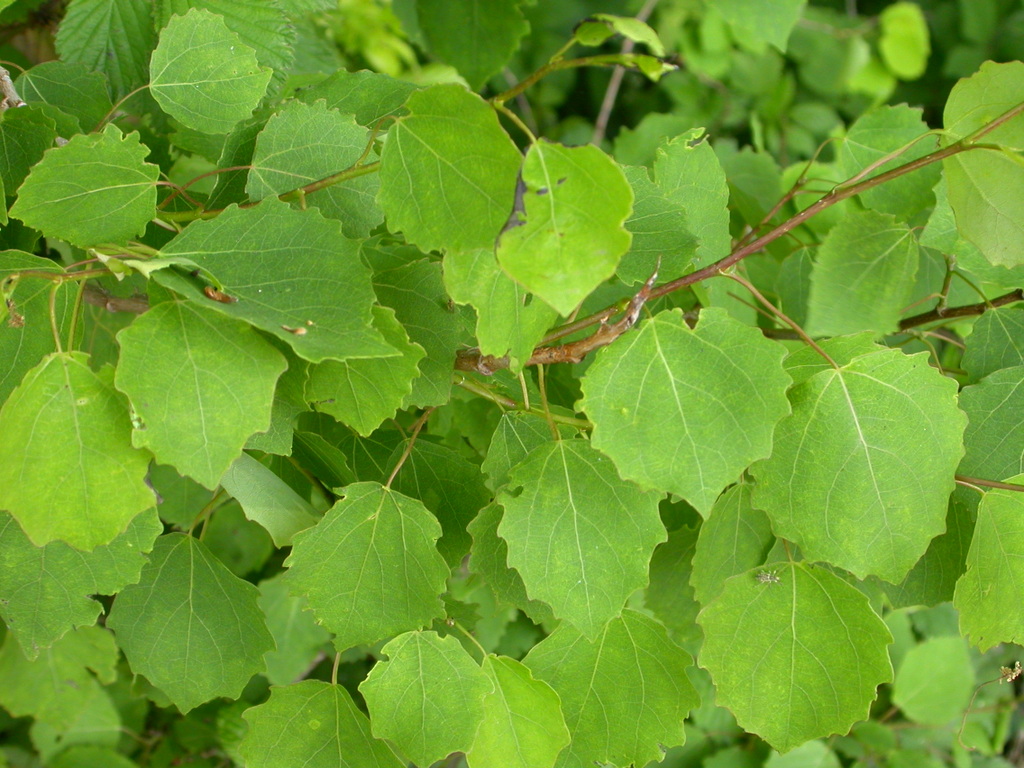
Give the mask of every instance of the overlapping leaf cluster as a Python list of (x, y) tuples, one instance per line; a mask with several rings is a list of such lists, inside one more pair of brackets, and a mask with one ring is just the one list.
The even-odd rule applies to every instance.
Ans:
[[(752, 732), (782, 753), (865, 720), (883, 683), (908, 720), (941, 725), (962, 712), (972, 676), (964, 638), (949, 635), (907, 649), (898, 608), (954, 604), (961, 634), (981, 649), (1024, 640), (1024, 528), (1024, 316), (1010, 293), (1024, 284), (1024, 65), (987, 63), (953, 89), (938, 133), (908, 106), (875, 106), (849, 122), (831, 161), (782, 170), (768, 154), (730, 151), (693, 126), (652, 142), (646, 160), (535, 136), (511, 108), (521, 88), (485, 100), (476, 93), (506, 66), (530, 28), (519, 0), (403, 3), (397, 10), (414, 40), (454, 70), (446, 82), (426, 86), (363, 70), (302, 79), (298, 55), (315, 2), (72, 1), (56, 39), (62, 59), (29, 69), (15, 83), (28, 103), (0, 118), (0, 174), (10, 205), (0, 260), (5, 325), (0, 330), (0, 705), (14, 717), (32, 717), (31, 745), (47, 760), (120, 760), (118, 729), (141, 730), (149, 706), (216, 721), (215, 749), (244, 766), (431, 764), (459, 752), (469, 766), (642, 765), (725, 724)], [(625, 37), (640, 50), (571, 62), (565, 47), (538, 74), (590, 64), (623, 64), (655, 80), (674, 67), (655, 31), (638, 19), (599, 13), (570, 31), (572, 45), (595, 47)], [(722, 2), (711, 18), (750, 51), (780, 56), (804, 3)], [(877, 54), (893, 76), (913, 80), (917, 59), (892, 47), (900, 33), (919, 43), (920, 20), (900, 2), (887, 10)], [(813, 176), (839, 181), (807, 216), (803, 200), (775, 201)], [(157, 180), (179, 178), (186, 160), (219, 172), (215, 181), (170, 193)], [(957, 671), (942, 693), (924, 694), (935, 664)], [(682, 291), (654, 288), (708, 267)], [(112, 102), (144, 84), (148, 95), (114, 108)]]

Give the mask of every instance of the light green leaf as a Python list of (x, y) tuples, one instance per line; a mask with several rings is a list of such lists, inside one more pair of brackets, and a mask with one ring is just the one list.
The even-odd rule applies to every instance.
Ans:
[(813, 336), (835, 336), (869, 329), (881, 335), (897, 331), (902, 311), (910, 301), (919, 259), (918, 243), (909, 227), (892, 216), (863, 210), (846, 217), (829, 231), (820, 247), (812, 272), (806, 331)]
[(601, 13), (595, 13), (579, 24), (574, 31), (574, 38), (583, 45), (600, 45), (613, 35), (618, 34), (632, 41), (642, 43), (656, 56), (665, 56), (665, 48), (657, 34), (649, 25), (637, 18)]
[[(12, 514), (35, 545), (40, 546), (59, 539), (78, 549), (89, 550), (112, 541), (136, 515), (153, 506), (155, 497), (144, 481), (150, 456), (131, 447), (129, 440), (131, 426), (127, 405), (114, 387), (109, 367), (95, 373), (88, 367), (88, 357), (81, 353), (48, 354), (30, 371), (0, 410), (0, 508)], [(53, 446), (65, 446), (65, 450), (55, 451)]]
[(482, 509), (467, 528), (473, 539), (469, 563), (469, 571), (481, 575), (499, 603), (516, 607), (538, 624), (555, 621), (554, 615), (547, 604), (529, 598), (520, 573), (507, 565), (507, 543), (497, 535), (503, 512), (502, 507), (496, 503), (491, 503)]
[[(1009, 267), (1024, 264), (1024, 252), (1020, 247), (1024, 234), (1024, 175), (1016, 153), (983, 149), (960, 153), (943, 161), (948, 185), (949, 199), (961, 234), (979, 248), (987, 260), (994, 264)], [(949, 144), (970, 134), (1024, 101), (1024, 62), (1015, 61), (1006, 63), (985, 62), (977, 74), (956, 83), (947, 99), (943, 120), (946, 131), (944, 143)], [(986, 135), (983, 141), (1017, 148), (1024, 147), (1024, 116), (1018, 114), (1015, 118)]]
[(741, 727), (759, 736), (783, 753), (809, 740), (836, 733), (845, 734), (853, 723), (866, 718), (878, 685), (892, 680), (892, 671), (886, 648), (892, 639), (887, 627), (871, 609), (864, 595), (828, 571), (799, 563), (788, 563), (773, 572), (777, 582), (761, 582), (752, 571), (727, 580), (722, 591), (697, 617), (706, 637), (699, 658), (700, 665), (710, 671), (716, 686), (716, 703), (731, 710)]
[(511, 658), (489, 655), (484, 660), (483, 669), (494, 689), (483, 699), (484, 717), (466, 757), (469, 766), (482, 768), (500, 764), (506, 768), (549, 768), (554, 765), (557, 755), (570, 743), (570, 736), (562, 714), (559, 697), (549, 685), (534, 678), (529, 669)]
[(948, 498), (954, 487), (954, 474), (963, 450), (961, 441), (966, 419), (956, 405), (956, 383), (929, 366), (926, 353), (908, 356), (895, 349), (862, 355), (837, 369), (827, 368), (789, 390), (793, 413), (776, 428), (772, 457), (751, 467), (757, 480), (752, 502), (769, 515), (775, 535), (797, 543), (808, 560), (823, 560), (851, 571), (861, 579), (870, 573), (898, 584), (927, 548), (930, 540), (943, 531)]
[(644, 605), (666, 629), (673, 640), (682, 648), (699, 648), (700, 632), (694, 620), (701, 607), (695, 599), (695, 592), (688, 584), (693, 578), (692, 562), (697, 538), (697, 529), (684, 526), (670, 531), (667, 540), (655, 549), (649, 565), (650, 582), (644, 593)]
[(629, 248), (632, 235), (622, 226), (631, 213), (633, 193), (622, 171), (614, 161), (595, 146), (568, 147), (542, 140), (530, 146), (522, 168), (521, 179), (525, 186), (521, 203), (498, 241), (497, 259), (507, 273), (563, 315), (567, 315), (601, 283), (613, 275), (622, 256)]
[[(511, 469), (525, 458), (534, 448), (551, 441), (552, 437), (550, 428), (544, 419), (537, 415), (516, 411), (509, 411), (504, 413), (493, 433), (481, 468), (488, 477), (488, 486), (493, 490), (497, 490), (507, 483)], [(558, 428), (561, 438), (570, 438), (576, 435), (578, 431), (567, 425), (559, 424)]]
[(193, 8), (184, 15), (173, 17), (160, 33), (159, 41), (150, 61), (150, 92), (164, 110), (187, 127), (209, 134), (228, 133), (240, 120), (248, 118), (265, 93), (272, 74), (269, 68), (259, 65), (254, 51), (227, 27), (223, 17), (202, 9)]
[(1012, 307), (999, 307), (987, 311), (975, 321), (962, 358), (962, 366), (970, 374), (971, 382), (976, 382), (988, 375), (1001, 369), (1024, 365), (1024, 310)]
[(785, 52), (790, 33), (801, 16), (806, 0), (718, 0), (714, 7), (729, 23), (739, 29), (752, 40), (771, 44), (780, 51)]
[[(108, 92), (107, 79), (100, 73), (81, 64), (67, 61), (48, 61), (37, 65), (21, 74), (14, 83), (19, 93), (28, 104), (40, 103), (50, 105), (75, 117), (81, 130), (87, 133), (97, 127), (112, 108)], [(13, 115), (4, 113), (5, 120)]]
[(0, 650), (0, 678), (5, 682), (0, 688), (0, 704), (15, 717), (31, 715), (36, 721), (62, 731), (67, 729), (101, 690), (99, 683), (109, 684), (114, 681), (118, 652), (112, 634), (98, 627), (84, 627), (69, 633), (30, 661), (24, 657), (13, 635), (8, 633)]
[(43, 156), (45, 151), (54, 146), (54, 141), (58, 134), (53, 118), (40, 107), (30, 105), (21, 108), (5, 110), (0, 117), (0, 179), (3, 183), (6, 195), (13, 196), (32, 169)]
[(1020, 418), (1024, 404), (1024, 365), (995, 371), (978, 383), (964, 388), (960, 395), (960, 406), (967, 415), (968, 423), (964, 436), (965, 452), (959, 471), (963, 475), (999, 480), (1024, 472), (1024, 421)]
[(137, 580), (145, 559), (162, 527), (154, 510), (137, 516), (125, 531), (107, 545), (98, 547), (89, 553), (78, 551), (57, 540), (42, 547), (35, 547), (7, 512), (0, 512), (0, 604), (0, 616), (28, 659), (32, 660), (72, 629), (94, 624), (102, 608), (91, 596), (115, 594), (124, 586)]
[(494, 75), (500, 72), (518, 48), (520, 40), (531, 29), (520, 9), (518, 0), (418, 0), (416, 7), (420, 27), (430, 52), (439, 59), (455, 67), (466, 80), (472, 90), (479, 90)]
[[(374, 127), (383, 118), (398, 114), (403, 111), (403, 106), (410, 95), (419, 88), (415, 84), (380, 73), (363, 70), (355, 72), (339, 70), (313, 86), (296, 94), (298, 100), (310, 104), (318, 100), (324, 100), (328, 109), (335, 109), (344, 114), (352, 114), (359, 125)], [(386, 130), (387, 122), (379, 127)]]
[(449, 569), (433, 544), (442, 532), (439, 524), (421, 503), (375, 483), (358, 483), (344, 488), (344, 498), (331, 508), (317, 526), (295, 536), (292, 551), (285, 563), (289, 568), (286, 578), (291, 593), (304, 596), (319, 623), (336, 634), (335, 647), (344, 648), (376, 641), (402, 631), (423, 627), (445, 614), (439, 596), (446, 591), (445, 584)]
[(631, 247), (617, 267), (617, 276), (627, 284), (643, 283), (658, 269), (660, 275), (672, 277), (684, 274), (692, 264), (698, 245), (696, 238), (687, 230), (687, 219), (685, 211), (679, 202), (669, 199), (651, 179), (646, 168), (625, 165), (622, 169), (633, 190), (634, 200), (632, 216), (625, 222), (625, 227), (632, 235)]
[(444, 288), (440, 265), (426, 260), (420, 260), (396, 268), (374, 273), (373, 286), (381, 304), (394, 310), (397, 319), (405, 329), (411, 342), (417, 344), (425, 350), (427, 356), (419, 361), (420, 375), (412, 381), (412, 393), (405, 398), (403, 406), (425, 407), (446, 404), (450, 397), (453, 362), (456, 353), (466, 338), (464, 322), (458, 310), (450, 304)]
[(790, 380), (781, 367), (784, 349), (718, 309), (705, 309), (695, 330), (688, 328), (679, 309), (663, 312), (646, 322), (635, 332), (600, 352), (582, 382), (584, 398), (580, 405), (594, 423), (593, 445), (611, 456), (622, 475), (642, 485), (681, 495), (703, 514), (709, 510), (720, 492), (752, 462), (771, 453), (773, 428), (788, 412), (785, 392)]
[(557, 313), (546, 304), (536, 299), (501, 270), (495, 258), (493, 248), (481, 248), (466, 252), (449, 252), (444, 258), (444, 274), (445, 284), (453, 300), (461, 304), (472, 304), (477, 313), (476, 334), (481, 353), (499, 358), (508, 355), (512, 372), (521, 370), (546, 332), (557, 318)]
[(484, 716), (483, 698), (491, 691), (492, 683), (454, 636), (439, 637), (435, 632), (407, 632), (389, 642), (381, 651), (390, 660), (378, 662), (359, 686), (369, 709), (373, 736), (390, 740), (407, 759), (419, 765), (427, 766), (455, 751), (466, 751), (472, 746), (474, 736)]
[(564, 624), (530, 650), (523, 662), (537, 678), (549, 684), (559, 696), (572, 741), (556, 763), (559, 768), (593, 765), (595, 761), (617, 765), (644, 765), (650, 761), (660, 761), (664, 755), (662, 748), (684, 743), (683, 721), (689, 710), (699, 705), (699, 697), (687, 678), (686, 669), (692, 665), (692, 657), (669, 640), (663, 626), (638, 612), (627, 610), (604, 628), (594, 640), (589, 640), (572, 627)]
[(530, 452), (525, 459), (511, 470), (509, 487), (497, 496), (505, 511), (498, 533), (508, 543), (508, 564), (520, 572), (530, 597), (549, 603), (558, 617), (567, 620), (591, 639), (597, 637), (609, 620), (619, 615), (628, 596), (648, 582), (647, 566), (656, 545), (667, 537), (658, 513), (659, 496), (620, 479), (612, 462), (583, 440), (572, 439), (544, 444)]
[(260, 524), (269, 532), (277, 547), (290, 546), (295, 534), (316, 524), (319, 518), (311, 504), (297, 493), (274, 472), (246, 453), (242, 453), (230, 466), (220, 479), (220, 485), (239, 502), (247, 518)]
[(184, 713), (219, 695), (237, 699), (252, 676), (264, 670), (262, 655), (273, 648), (273, 641), (257, 603), (258, 589), (235, 576), (198, 540), (187, 535), (174, 533), (160, 536), (138, 583), (120, 591), (108, 616), (107, 626), (112, 628), (133, 672), (143, 675)]
[[(1018, 608), (1024, 598), (1024, 499), (1018, 491), (993, 489), (985, 494), (978, 509), (973, 538), (967, 558), (967, 569), (956, 585), (954, 604), (960, 615), (960, 631), (984, 652), (1000, 643), (1017, 643), (1024, 638), (1024, 615)], [(1007, 478), (1008, 482), (1021, 484), (1024, 476), (1017, 475)]]
[(116, 335), (122, 350), (114, 384), (130, 399), (134, 413), (133, 445), (148, 448), (161, 463), (169, 464), (212, 490), (233, 461), (239, 456), (248, 436), (268, 428), (275, 384), (287, 365), (282, 355), (244, 323), (218, 317), (217, 313), (184, 301), (174, 300), (157, 304)]
[[(891, 153), (905, 147), (916, 139), (920, 139), (896, 158), (875, 168), (866, 178), (870, 178), (921, 157), (938, 148), (936, 137), (923, 138), (929, 129), (922, 118), (922, 111), (905, 105), (885, 105), (863, 114), (851, 126), (839, 147), (838, 162), (844, 176), (852, 177)], [(861, 193), (860, 198), (866, 207), (907, 219), (935, 203), (932, 189), (940, 178), (941, 170), (938, 164), (932, 164)]]
[(959, 720), (968, 704), (975, 685), (975, 677), (966, 641), (959, 637), (931, 637), (913, 647), (904, 657), (897, 671), (892, 689), (893, 702), (909, 719), (921, 724), (938, 726)]
[(299, 211), (271, 198), (253, 208), (243, 209), (232, 206), (214, 220), (194, 222), (162, 249), (163, 257), (188, 257), (219, 280), (226, 294), (237, 301), (214, 301), (204, 295), (202, 283), (167, 268), (154, 274), (155, 281), (204, 306), (245, 321), (287, 342), (300, 357), (317, 363), (323, 360), (396, 356), (400, 354), (371, 326), (374, 297), (368, 269), (359, 261), (357, 243), (342, 236), (339, 222), (323, 218), (316, 210)]
[(19, 189), (18, 198), (10, 212), (12, 216), (52, 237), (63, 239), (82, 247), (108, 242), (124, 242), (143, 232), (147, 223), (156, 213), (156, 183), (159, 167), (143, 161), (150, 150), (140, 142), (138, 132), (123, 136), (117, 127), (108, 124), (102, 133), (75, 136), (66, 145), (48, 150)]
[(399, 768), (402, 764), (387, 745), (372, 738), (368, 719), (357, 707), (344, 687), (317, 680), (306, 680), (290, 686), (272, 688), (269, 699), (261, 705), (246, 710), (243, 716), (250, 726), (239, 747), (240, 753), (249, 768), (276, 768), (280, 766), (302, 766), (306, 768)]
[(283, 573), (259, 583), (258, 603), (266, 617), (267, 627), (274, 639), (276, 648), (265, 653), (266, 676), (272, 685), (286, 685), (295, 681), (315, 663), (316, 657), (324, 645), (330, 641), (331, 634), (316, 623), (315, 618), (307, 608), (304, 598), (289, 595)]
[(719, 497), (700, 529), (693, 560), (693, 573), (690, 579), (697, 600), (704, 606), (720, 592), (726, 579), (761, 565), (775, 542), (768, 517), (751, 503), (751, 485), (741, 483), (729, 489)]
[(702, 267), (727, 256), (731, 249), (731, 237), (729, 227), (729, 191), (724, 172), (702, 129), (694, 129), (672, 139), (657, 149), (654, 170), (655, 180), (667, 199), (681, 206), (686, 213), (689, 231), (698, 239), (696, 266)]
[(402, 356), (374, 359), (355, 359), (342, 362), (328, 360), (310, 367), (304, 398), (316, 409), (350, 426), (363, 436), (368, 436), (386, 420), (392, 418), (412, 391), (413, 381), (419, 374), (418, 364), (426, 354), (420, 345), (410, 342), (405, 330), (396, 318), (394, 310), (387, 307), (373, 306), (374, 326), (388, 343), (400, 352)]
[(893, 3), (885, 8), (879, 16), (881, 35), (878, 45), (879, 52), (887, 68), (897, 77), (903, 80), (916, 80), (924, 74), (930, 52), (929, 26), (922, 9), (917, 3), (906, 1)]
[(156, 41), (152, 15), (152, 5), (131, 0), (73, 0), (60, 23), (56, 39), (56, 49), (63, 61), (83, 65), (89, 72), (100, 72), (106, 75), (115, 97), (119, 99), (148, 81), (147, 64)]
[(490, 106), (457, 84), (437, 86), (411, 94), (407, 102), (410, 114), (399, 119), (389, 131), (381, 159), (379, 204), (384, 209), (390, 230), (403, 232), (406, 240), (424, 250), (463, 250), (492, 246), (511, 210), (521, 157)]

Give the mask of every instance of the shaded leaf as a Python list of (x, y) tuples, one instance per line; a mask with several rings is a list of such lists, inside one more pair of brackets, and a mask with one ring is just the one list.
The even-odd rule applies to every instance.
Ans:
[(926, 725), (941, 725), (958, 720), (968, 704), (975, 685), (975, 676), (966, 641), (959, 637), (930, 637), (912, 648), (904, 657), (896, 674), (892, 689), (893, 702), (912, 721)]
[(967, 415), (968, 423), (964, 436), (965, 454), (959, 468), (960, 474), (997, 480), (1001, 480), (1024, 472), (1024, 423), (1020, 416), (1024, 407), (1024, 365), (996, 371), (975, 384), (964, 388), (960, 395), (960, 406)]
[(290, 546), (295, 534), (316, 524), (319, 518), (314, 507), (271, 470), (246, 453), (242, 453), (231, 465), (220, 479), (220, 485), (239, 502), (247, 518), (260, 524), (272, 537), (276, 547)]
[(962, 366), (969, 374), (973, 383), (998, 370), (1024, 365), (1024, 310), (1013, 307), (999, 307), (990, 309), (975, 320), (962, 359)]
[(43, 109), (30, 105), (22, 108), (5, 110), (0, 117), (0, 175), (6, 194), (13, 196), (33, 168), (43, 156), (44, 152), (54, 146), (54, 141), (58, 134), (53, 118), (46, 114)]
[[(107, 79), (100, 73), (81, 64), (67, 61), (48, 61), (37, 65), (22, 73), (15, 82), (18, 92), (27, 103), (32, 104), (36, 102), (53, 106), (75, 117), (82, 132), (92, 131), (106, 116), (112, 107), (108, 93)], [(5, 120), (13, 115), (4, 113)], [(68, 22), (66, 16), (62, 26)]]
[[(497, 490), (507, 483), (511, 469), (525, 458), (534, 448), (551, 441), (552, 437), (550, 428), (545, 420), (536, 415), (517, 411), (510, 411), (503, 414), (493, 433), (481, 468), (488, 477), (488, 486), (493, 490)], [(559, 424), (558, 429), (561, 438), (570, 438), (576, 435), (578, 431), (567, 425)]]
[(339, 70), (311, 87), (296, 94), (296, 98), (308, 104), (323, 99), (329, 109), (335, 109), (344, 114), (352, 114), (359, 125), (374, 127), (383, 118), (401, 113), (405, 102), (412, 93), (420, 88), (415, 84), (380, 73), (363, 70), (353, 72)]
[(719, 0), (714, 7), (729, 23), (740, 29), (753, 40), (770, 44), (779, 50), (785, 52), (790, 33), (801, 16), (806, 0)]
[(671, 638), (683, 648), (693, 649), (699, 646), (700, 634), (695, 618), (701, 606), (695, 599), (695, 592), (688, 584), (693, 578), (692, 562), (697, 538), (697, 529), (684, 526), (669, 532), (668, 539), (657, 547), (652, 556), (649, 567), (650, 581), (644, 593), (644, 605), (667, 629)]
[(624, 226), (632, 235), (631, 246), (618, 265), (617, 276), (627, 284), (643, 283), (658, 269), (660, 275), (671, 277), (684, 274), (691, 265), (698, 246), (697, 238), (688, 231), (686, 211), (678, 201), (670, 199), (650, 177), (646, 168), (626, 166), (622, 169), (633, 191), (634, 199), (632, 214)]
[(283, 574), (260, 582), (258, 603), (266, 617), (267, 627), (274, 639), (276, 648), (265, 653), (266, 676), (272, 685), (286, 685), (295, 681), (313, 665), (320, 650), (331, 638), (331, 634), (316, 623), (314, 615), (307, 609), (304, 598), (289, 595)]

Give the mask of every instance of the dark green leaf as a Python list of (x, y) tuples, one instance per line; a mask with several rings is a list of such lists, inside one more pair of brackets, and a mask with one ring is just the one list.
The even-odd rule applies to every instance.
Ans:
[(1008, 307), (1001, 307), (988, 310), (975, 321), (962, 360), (963, 367), (970, 375), (972, 381), (976, 382), (988, 375), (1001, 369), (1024, 365), (1024, 310)]
[[(108, 93), (107, 78), (81, 64), (62, 61), (43, 62), (25, 72), (15, 81), (16, 88), (23, 99), (30, 104), (37, 102), (50, 105), (74, 116), (83, 132), (89, 132), (96, 128), (112, 108)], [(4, 113), (5, 119), (12, 117), (14, 113)]]
[(258, 602), (267, 619), (267, 627), (275, 641), (276, 649), (266, 652), (265, 657), (267, 679), (274, 685), (287, 685), (295, 681), (314, 664), (318, 652), (331, 638), (331, 634), (315, 622), (315, 617), (306, 607), (306, 602), (303, 598), (290, 595), (282, 574), (259, 583), (260, 595)]

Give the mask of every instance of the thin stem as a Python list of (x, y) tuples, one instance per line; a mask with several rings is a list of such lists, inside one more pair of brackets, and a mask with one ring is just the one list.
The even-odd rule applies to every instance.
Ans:
[(450, 625), (457, 629), (469, 639), (480, 651), (483, 658), (486, 658), (488, 654), (486, 650), (475, 637), (458, 622), (450, 619), (451, 624)]
[(194, 519), (188, 530), (190, 536), (201, 521), (203, 524), (203, 529), (200, 535), (200, 541), (205, 534), (206, 528), (205, 522), (212, 513), (221, 502), (221, 499), (225, 494), (224, 488), (218, 487), (207, 504), (201, 509)]
[(77, 283), (77, 289), (69, 326), (67, 345), (69, 349), (75, 349), (76, 346), (75, 341), (78, 319), (83, 301), (84, 293), (87, 284), (84, 280)]
[(56, 315), (56, 294), (61, 285), (61, 281), (55, 281), (51, 287), (49, 297), (49, 310), (51, 329), (53, 336), (57, 353), (63, 353), (63, 349), (57, 324)]
[[(471, 393), (493, 402), (502, 407), (541, 417), (545, 417), (543, 410), (539, 407), (517, 402), (513, 399), (492, 391), (475, 380), (456, 374), (454, 378), (453, 383)], [(564, 424), (582, 430), (592, 429), (592, 423), (586, 420), (554, 413), (550, 413), (551, 420), (557, 424)]]
[(428, 420), (431, 413), (435, 410), (433, 406), (425, 410), (413, 425), (405, 450), (385, 483), (385, 488), (390, 488), (391, 484), (410, 455), (414, 444), (417, 438), (419, 433)]
[(340, 652), (335, 654), (334, 662), (332, 667), (331, 678), (331, 685), (337, 685), (337, 679), (338, 671), (340, 664), (342, 654)]
[(112, 117), (121, 106), (132, 97), (144, 90), (148, 89), (151, 85), (147, 84), (137, 88), (126, 95), (116, 103), (112, 107), (104, 117), (98, 123), (93, 130), (96, 131), (100, 130)]
[(538, 142), (536, 136), (519, 116), (500, 103), (495, 103), (491, 106), (504, 115), (520, 129), (528, 138), (531, 144)]
[(211, 176), (224, 173), (251, 169), (252, 165), (243, 165), (241, 166), (232, 166), (224, 168), (218, 168), (201, 174), (195, 177), (184, 184), (179, 186), (166, 198), (157, 206), (158, 210), (163, 208), (176, 197), (180, 194), (184, 196), (184, 190), (202, 180)]
[(956, 481), (966, 485), (972, 485), (997, 489), (1008, 490), (1018, 492), (1024, 492), (1024, 485), (1015, 484), (961, 475), (957, 474), (955, 478)]
[(544, 415), (553, 437), (556, 442), (560, 440), (560, 435), (556, 426), (552, 419), (546, 390), (545, 369), (544, 364), (537, 367), (538, 373), (538, 382)]
[(580, 58), (552, 60), (532, 73), (513, 87), (491, 98), (490, 102), (496, 106), (518, 96), (546, 76), (556, 71), (567, 69), (594, 66), (606, 66), (627, 65), (632, 55), (612, 54), (602, 54)]
[(988, 310), (1014, 303), (1024, 301), (1024, 289), (1017, 289), (1009, 293), (980, 303), (955, 307), (938, 308), (900, 320), (899, 328), (902, 332), (918, 326), (925, 325), (929, 323), (982, 314)]

